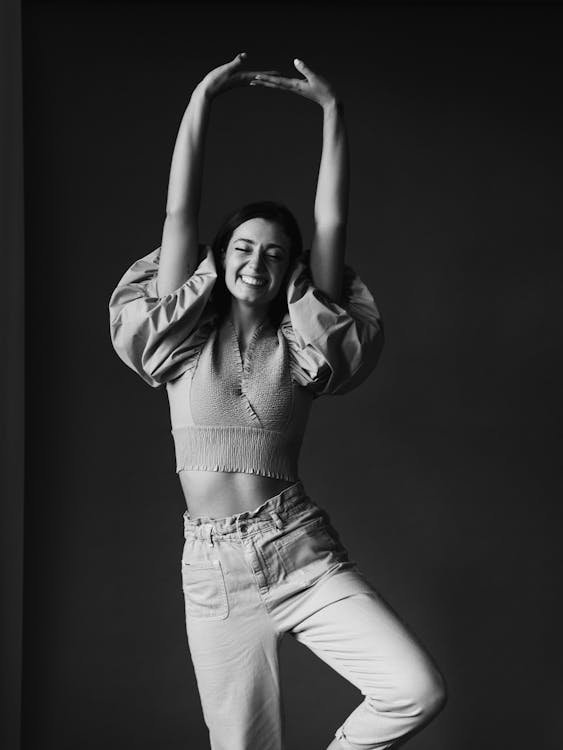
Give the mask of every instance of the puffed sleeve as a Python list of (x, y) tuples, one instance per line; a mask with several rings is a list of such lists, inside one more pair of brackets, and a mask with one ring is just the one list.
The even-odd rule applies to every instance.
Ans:
[(207, 337), (213, 325), (215, 314), (210, 298), (217, 276), (213, 255), (210, 246), (199, 245), (198, 265), (193, 274), (175, 291), (162, 297), (157, 294), (157, 277), (160, 255), (160, 247), (133, 263), (120, 280), (109, 300), (110, 334), (113, 347), (123, 362), (136, 372), (152, 387), (156, 387), (183, 374), (189, 367), (199, 347)]
[(315, 397), (332, 394), (343, 394), (357, 387), (376, 366), (383, 346), (384, 339), (382, 318), (370, 291), (351, 267), (345, 264), (343, 278), (343, 293), (340, 305), (335, 303), (313, 284), (309, 268), (308, 253), (299, 257), (288, 281), (287, 294), (288, 312), (282, 319), (281, 330), (289, 346), (292, 375), (297, 382), (312, 391)]

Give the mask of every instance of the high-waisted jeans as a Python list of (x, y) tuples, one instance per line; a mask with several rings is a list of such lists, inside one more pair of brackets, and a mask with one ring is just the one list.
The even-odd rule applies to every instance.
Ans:
[(286, 632), (293, 636), (360, 690), (365, 698), (334, 732), (341, 748), (360, 750), (389, 748), (428, 721), (444, 705), (444, 681), (426, 652), (366, 579), (343, 544), (326, 511), (308, 497), (300, 480), (255, 509), (221, 518), (191, 517), (185, 511), (182, 576), (188, 643), (212, 750), (281, 750), (284, 746), (284, 723), (278, 667), (279, 644)]

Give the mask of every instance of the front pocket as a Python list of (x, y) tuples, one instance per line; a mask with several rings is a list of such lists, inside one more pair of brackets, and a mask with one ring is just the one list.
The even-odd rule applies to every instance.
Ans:
[(316, 517), (272, 540), (285, 570), (288, 574), (298, 572), (300, 576), (312, 580), (349, 558), (347, 553), (327, 520), (323, 517)]
[(186, 616), (202, 619), (223, 619), (227, 617), (229, 612), (229, 607), (224, 577), (220, 559), (215, 560), (197, 561), (182, 560), (182, 584), (185, 602)]
[(325, 541), (334, 543), (332, 536), (328, 533), (325, 518), (321, 516), (317, 516), (304, 522), (292, 529), (283, 532), (280, 536), (275, 539), (275, 542), (278, 547), (282, 547), (291, 545), (295, 539), (303, 535), (325, 535)]

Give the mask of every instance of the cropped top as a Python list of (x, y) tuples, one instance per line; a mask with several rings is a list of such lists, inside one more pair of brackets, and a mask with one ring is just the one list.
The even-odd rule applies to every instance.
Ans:
[(157, 284), (160, 247), (133, 263), (120, 280), (109, 301), (111, 343), (120, 358), (152, 388), (166, 384), (176, 459), (176, 471), (193, 470), (240, 472), (297, 481), (299, 453), (312, 401), (321, 395), (346, 393), (359, 385), (376, 366), (383, 344), (383, 322), (372, 294), (349, 265), (344, 268), (342, 305), (335, 303), (312, 283), (306, 252), (294, 262), (287, 285), (287, 311), (278, 327), (266, 320), (255, 329), (243, 358), (230, 317), (218, 315), (212, 293), (217, 275), (213, 254), (209, 245), (200, 245), (197, 269), (175, 292), (158, 297)]

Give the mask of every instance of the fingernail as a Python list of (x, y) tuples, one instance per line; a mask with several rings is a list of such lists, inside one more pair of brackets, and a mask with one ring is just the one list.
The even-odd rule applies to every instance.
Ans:
[(295, 63), (299, 65), (303, 64), (301, 59), (295, 58), (294, 60), (294, 64)]

